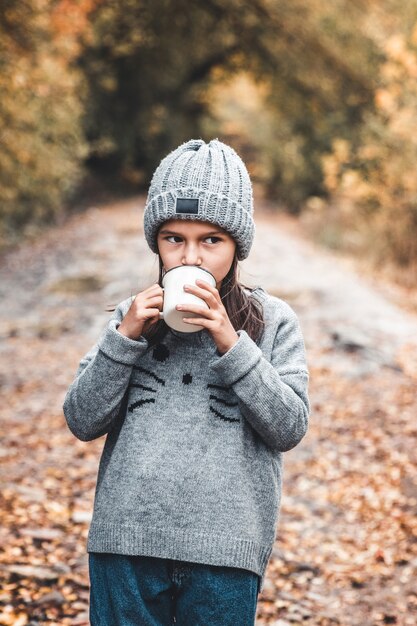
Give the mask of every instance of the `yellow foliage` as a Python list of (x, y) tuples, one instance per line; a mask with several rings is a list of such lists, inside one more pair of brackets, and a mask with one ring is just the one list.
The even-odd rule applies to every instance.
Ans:
[[(332, 152), (323, 158), (323, 167), (326, 187), (331, 194), (333, 205), (340, 203), (340, 213), (348, 201), (353, 208), (350, 221), (343, 220), (346, 230), (360, 227), (370, 235), (364, 242), (375, 255), (378, 261), (389, 259), (395, 263), (413, 266), (417, 260), (417, 86), (415, 80), (417, 73), (417, 56), (401, 33), (389, 38), (384, 46), (387, 58), (381, 69), (380, 87), (375, 90), (375, 112), (366, 117), (362, 132), (360, 145), (355, 149), (345, 141), (333, 141)], [(415, 28), (412, 37), (417, 36)]]
[[(88, 152), (82, 129), (83, 99), (85, 92), (82, 75), (71, 63), (79, 48), (70, 38), (79, 34), (85, 25), (80, 16), (93, 2), (71, 2), (80, 8), (71, 21), (71, 28), (66, 30), (64, 39), (57, 38), (63, 27), (57, 18), (59, 12), (69, 8), (69, 3), (55, 3), (50, 0), (33, 0), (25, 5), (17, 3), (0, 17), (0, 50), (6, 62), (0, 74), (0, 134), (2, 138), (2, 149), (0, 153), (0, 195), (2, 199), (0, 210), (0, 248), (17, 237), (28, 223), (43, 223), (63, 213), (63, 203), (75, 187), (83, 173), (82, 162)], [(19, 37), (14, 37), (15, 31), (19, 31)]]
[(393, 113), (396, 109), (396, 100), (392, 92), (385, 88), (380, 88), (375, 91), (375, 101), (376, 107), (384, 113), (389, 114)]

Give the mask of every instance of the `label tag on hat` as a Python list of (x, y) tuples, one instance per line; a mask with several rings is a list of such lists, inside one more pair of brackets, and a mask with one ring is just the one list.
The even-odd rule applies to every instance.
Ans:
[(176, 204), (175, 213), (199, 214), (199, 198), (179, 198), (179, 196), (176, 200)]

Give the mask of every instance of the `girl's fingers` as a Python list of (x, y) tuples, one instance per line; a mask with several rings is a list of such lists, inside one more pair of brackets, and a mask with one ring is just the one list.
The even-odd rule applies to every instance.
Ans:
[(153, 309), (147, 309), (146, 311), (146, 315), (145, 320), (147, 321), (155, 319), (159, 319), (159, 315), (160, 313), (159, 309)]
[(208, 291), (212, 295), (214, 299), (218, 300), (220, 297), (219, 291), (216, 287), (205, 281), (201, 281), (199, 278), (196, 282), (197, 286), (198, 286), (204, 290)]
[(186, 323), (195, 324), (204, 325), (205, 322), (207, 322), (207, 318), (188, 318), (184, 317), (183, 320)]
[(206, 290), (196, 286), (197, 285), (192, 285), (186, 288), (185, 287), (185, 292), (194, 294), (202, 299), (207, 302), (207, 304), (211, 303), (213, 305), (216, 301), (217, 303), (217, 299), (213, 293), (209, 292)]
[(147, 301), (148, 303), (157, 301), (162, 299), (162, 295), (155, 295), (153, 296), (148, 296)]
[(160, 295), (162, 295), (161, 291), (161, 287), (157, 284), (135, 294), (133, 298), (133, 302), (134, 301), (140, 296), (143, 298), (156, 297), (154, 296), (158, 294), (158, 291)]
[(188, 304), (181, 305), (177, 305), (175, 309), (186, 312), (191, 312), (202, 315), (203, 315), (204, 317), (205, 313), (209, 314), (210, 310), (202, 307), (198, 305), (187, 303)]
[(157, 291), (161, 291), (161, 288), (159, 284), (157, 283), (156, 283), (152, 285), (147, 289), (143, 292), (151, 295), (153, 292)]

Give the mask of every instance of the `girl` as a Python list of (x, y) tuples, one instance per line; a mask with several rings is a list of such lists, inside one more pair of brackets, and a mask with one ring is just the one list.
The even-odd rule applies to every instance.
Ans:
[[(250, 626), (254, 624), (258, 597), (275, 538), (280, 507), (283, 452), (294, 448), (307, 432), (309, 415), (308, 372), (303, 338), (297, 316), (289, 304), (260, 288), (248, 289), (237, 281), (237, 261), (248, 257), (255, 231), (251, 180), (243, 162), (232, 148), (215, 139), (206, 144), (202, 139), (185, 142), (161, 161), (152, 178), (144, 213), (144, 235), (149, 246), (160, 258), (159, 282), (119, 304), (95, 346), (84, 356), (62, 406), (69, 429), (76, 437), (85, 442), (107, 434), (99, 466), (93, 514), (88, 536), (90, 588), (90, 618), (92, 626), (160, 626), (174, 623), (184, 626)], [(201, 280), (187, 288), (209, 306), (187, 305), (183, 308), (185, 322), (204, 327), (197, 332), (172, 331), (159, 316), (163, 306), (162, 273), (181, 265), (198, 265), (214, 274), (216, 288)], [(187, 318), (189, 311), (199, 316)]]

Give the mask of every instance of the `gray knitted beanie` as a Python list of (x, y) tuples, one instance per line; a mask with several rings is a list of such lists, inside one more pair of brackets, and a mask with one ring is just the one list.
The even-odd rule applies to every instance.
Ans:
[(153, 252), (158, 253), (157, 234), (159, 226), (168, 219), (178, 219), (208, 221), (226, 230), (236, 240), (238, 260), (244, 260), (248, 255), (254, 239), (255, 227), (253, 216), (253, 201), (251, 180), (245, 165), (234, 149), (216, 139), (211, 140), (208, 144), (201, 139), (193, 139), (181, 145), (162, 159), (153, 176), (148, 193), (144, 214), (144, 233), (148, 244)]

